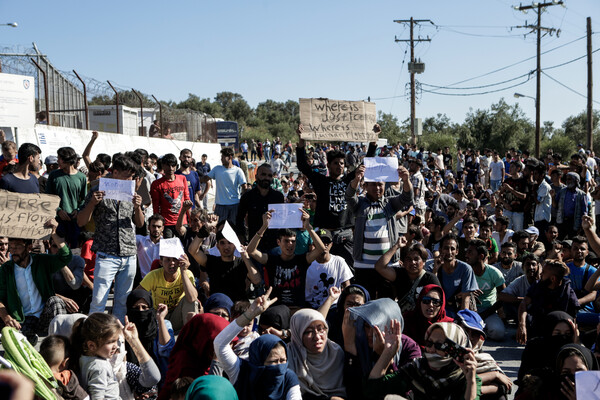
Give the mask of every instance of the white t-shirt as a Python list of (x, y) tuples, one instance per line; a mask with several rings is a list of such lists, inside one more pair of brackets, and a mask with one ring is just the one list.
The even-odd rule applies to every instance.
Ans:
[(331, 259), (326, 263), (322, 264), (316, 261), (311, 264), (307, 270), (306, 275), (305, 296), (305, 300), (309, 303), (311, 307), (316, 308), (320, 307), (327, 298), (329, 294), (329, 288), (332, 286), (340, 287), (342, 283), (351, 279), (353, 275), (345, 260), (341, 256), (331, 255)]
[(500, 240), (500, 237), (498, 232), (497, 231), (493, 231), (492, 236), (492, 238), (496, 240), (498, 247), (500, 247), (509, 240), (512, 236), (514, 232), (513, 230), (509, 229), (507, 229), (504, 237), (503, 240)]
[(503, 176), (505, 171), (505, 167), (504, 163), (500, 160), (496, 161), (498, 162), (492, 161), (491, 162), (489, 167), (490, 173), (490, 180), (501, 180)]

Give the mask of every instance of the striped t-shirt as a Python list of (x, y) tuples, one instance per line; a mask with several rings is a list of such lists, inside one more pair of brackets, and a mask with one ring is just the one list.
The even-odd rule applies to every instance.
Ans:
[(374, 269), (374, 265), (381, 256), (388, 251), (391, 246), (386, 217), (379, 202), (374, 202), (367, 210), (367, 215), (364, 230), (362, 256), (362, 260), (355, 260), (354, 267), (363, 269), (367, 268)]

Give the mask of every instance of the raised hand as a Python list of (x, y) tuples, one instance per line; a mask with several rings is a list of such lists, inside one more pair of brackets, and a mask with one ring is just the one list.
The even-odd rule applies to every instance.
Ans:
[(138, 331), (136, 326), (135, 323), (129, 321), (127, 316), (125, 316), (125, 325), (123, 328), (123, 334), (127, 342), (138, 339)]
[(329, 297), (335, 302), (340, 297), (341, 293), (341, 289), (335, 286), (331, 286), (329, 289)]
[(156, 311), (156, 315), (157, 319), (162, 319), (163, 321), (166, 317), (168, 313), (168, 309), (167, 305), (160, 303)]
[(277, 301), (277, 298), (269, 299), (269, 297), (272, 291), (272, 287), (270, 287), (265, 294), (256, 298), (250, 306), (247, 311), (248, 314), (254, 318), (258, 316), (268, 309), (271, 305)]
[(94, 206), (98, 204), (103, 200), (105, 193), (104, 191), (97, 191), (93, 193), (91, 197), (91, 202)]

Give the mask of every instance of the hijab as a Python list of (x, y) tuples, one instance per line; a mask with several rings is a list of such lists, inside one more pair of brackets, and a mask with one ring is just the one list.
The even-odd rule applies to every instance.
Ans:
[(220, 376), (212, 375), (205, 375), (194, 380), (187, 390), (185, 398), (187, 400), (238, 400), (238, 396), (234, 388), (228, 380)]
[[(154, 348), (155, 340), (158, 334), (158, 324), (156, 318), (156, 311), (153, 306), (153, 302), (151, 293), (143, 289), (136, 289), (129, 294), (126, 301), (127, 313), (129, 321), (135, 323), (137, 329), (139, 334), (139, 339), (143, 346), (152, 358), (156, 360), (156, 356), (154, 352)], [(134, 304), (140, 300), (144, 300), (148, 306), (148, 310), (133, 309)], [(131, 361), (137, 364), (137, 360), (132, 350), (128, 352)]]
[(289, 329), (290, 323), (290, 309), (285, 305), (276, 305), (278, 306), (269, 307), (265, 312), (261, 314), (260, 319), (260, 324), (266, 326), (275, 328), (279, 330), (285, 329)]
[(331, 310), (328, 314), (327, 321), (329, 325), (328, 338), (341, 345), (343, 345), (342, 325), (345, 311), (344, 305), (347, 297), (351, 289), (358, 289), (364, 297), (364, 302), (366, 303), (370, 301), (370, 294), (363, 286), (355, 284), (351, 284), (343, 290), (337, 303), (336, 308)]
[(327, 338), (323, 352), (316, 354), (308, 353), (303, 344), (303, 336), (306, 329), (315, 321), (320, 321), (327, 327), (325, 319), (321, 313), (312, 309), (301, 309), (293, 315), (290, 322), (291, 338), (288, 361), (290, 367), (297, 375), (300, 382), (301, 392), (317, 396), (340, 396), (345, 397), (346, 393), (343, 381), (344, 352), (340, 346)]
[[(433, 323), (426, 331), (425, 338), (429, 340), (432, 331), (439, 328), (443, 331), (447, 339), (449, 339), (461, 346), (466, 348), (470, 347), (469, 339), (464, 330), (459, 325), (448, 322)], [(456, 366), (453, 362), (452, 357), (448, 355), (442, 356), (436, 353), (425, 353), (425, 357), (431, 367), (438, 368), (442, 368), (448, 366)]]
[[(356, 333), (355, 339), (356, 347), (361, 366), (364, 376), (368, 376), (378, 357), (373, 357), (373, 350), (369, 347), (368, 338), (365, 332), (365, 326), (372, 327), (376, 326), (383, 332), (393, 319), (400, 321), (402, 330), (404, 322), (398, 303), (388, 298), (383, 298), (371, 301), (361, 306), (353, 307), (349, 309), (351, 320), (355, 321)], [(394, 358), (394, 365), (398, 366), (402, 349), (401, 343), (399, 349)]]
[(204, 305), (205, 312), (209, 312), (214, 309), (218, 308), (222, 308), (227, 310), (231, 318), (231, 310), (234, 304), (232, 300), (226, 295), (222, 293), (214, 293), (209, 297)]
[(280, 345), (285, 349), (287, 355), (287, 348), (284, 342), (276, 336), (271, 334), (267, 334), (261, 336), (250, 344), (248, 360), (241, 360), (240, 371), (235, 386), (241, 400), (260, 400), (264, 399), (275, 400), (285, 400), (288, 392), (293, 386), (299, 385), (298, 379), (295, 373), (288, 368), (288, 363), (264, 366), (264, 363), (275, 346)]
[(171, 352), (164, 384), (159, 394), (159, 400), (163, 400), (169, 399), (171, 384), (178, 378), (184, 376), (195, 378), (207, 374), (214, 356), (214, 351), (213, 342), (216, 336), (228, 325), (228, 321), (221, 317), (210, 313), (196, 314), (188, 323), (184, 325)]
[[(440, 286), (434, 284), (430, 284), (423, 287), (418, 297), (415, 309), (406, 313), (406, 321), (405, 334), (417, 342), (422, 347), (424, 343), (425, 333), (431, 325), (440, 322), (453, 322), (452, 318), (446, 316), (446, 301), (444, 291)], [(427, 296), (432, 290), (436, 290), (440, 295), (442, 303), (439, 313), (434, 319), (430, 321), (423, 315), (421, 307), (423, 298)]]
[(557, 356), (556, 370), (560, 374), (564, 362), (570, 353), (574, 352), (582, 359), (586, 366), (588, 371), (598, 371), (600, 368), (597, 360), (592, 351), (585, 347), (579, 344), (572, 343), (566, 345), (561, 348)]

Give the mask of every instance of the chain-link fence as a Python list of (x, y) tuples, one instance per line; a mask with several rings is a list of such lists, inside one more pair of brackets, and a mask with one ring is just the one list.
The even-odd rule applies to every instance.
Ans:
[[(19, 46), (0, 48), (0, 62), (1, 72), (32, 76), (36, 77), (36, 112), (48, 110), (47, 122), (51, 125), (82, 129), (86, 127), (85, 99), (83, 81), (88, 100), (96, 96), (114, 100), (114, 91), (108, 83), (70, 71), (59, 70), (53, 66), (45, 55), (34, 45), (30, 48)], [(217, 143), (216, 125), (213, 116), (193, 110), (179, 109), (150, 101), (150, 104), (144, 104), (144, 108), (153, 107), (158, 120), (162, 119), (161, 128), (164, 134), (169, 131), (173, 133), (185, 133), (184, 138), (189, 141), (198, 141), (210, 143)], [(125, 92), (133, 89), (110, 82), (118, 92)], [(44, 73), (47, 80), (47, 97), (44, 85)], [(140, 92), (146, 100), (154, 97)], [(145, 125), (143, 135), (147, 136), (149, 127)]]

